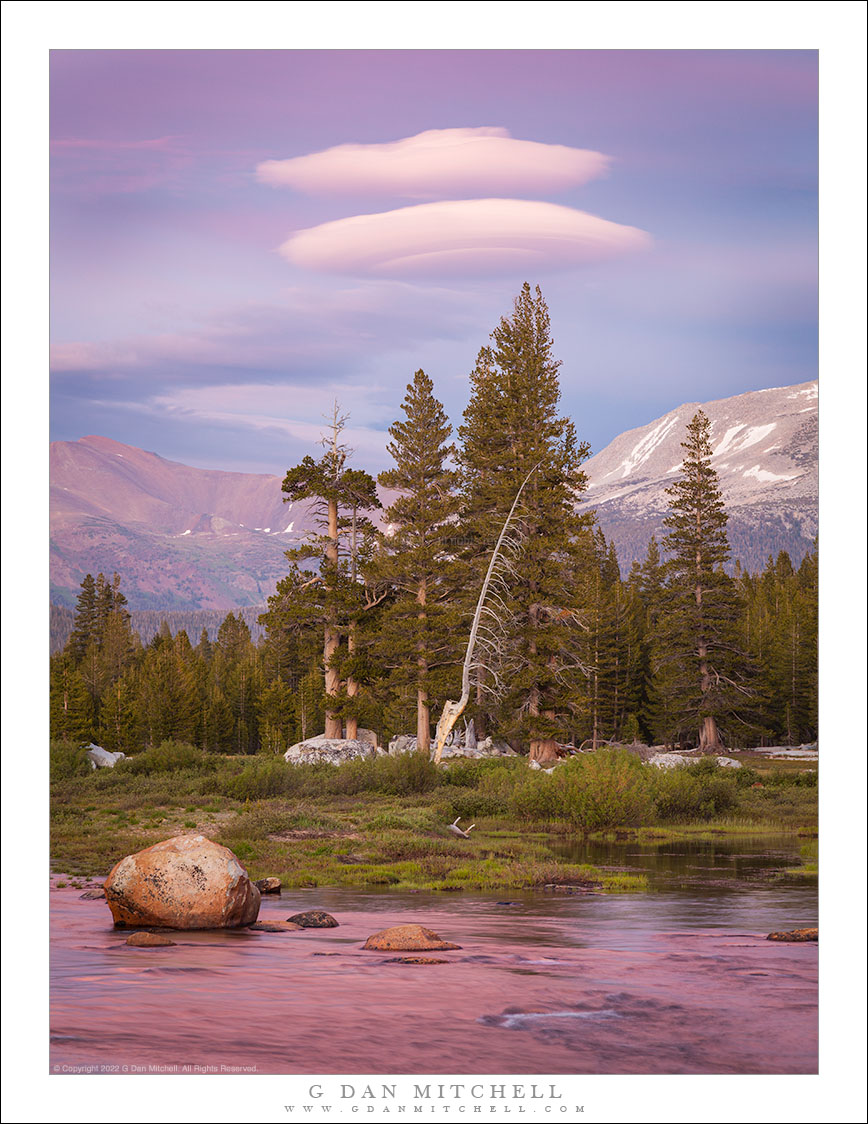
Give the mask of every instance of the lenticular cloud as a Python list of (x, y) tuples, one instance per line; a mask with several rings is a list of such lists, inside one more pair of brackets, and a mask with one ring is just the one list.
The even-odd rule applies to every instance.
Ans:
[(430, 130), (408, 138), (381, 144), (344, 144), (316, 153), (284, 160), (270, 160), (257, 165), (257, 178), (270, 186), (285, 186), (309, 194), (389, 194), (415, 198), (430, 198), (459, 193), (463, 195), (561, 191), (606, 174), (610, 159), (599, 152), (512, 138), (507, 129), (492, 127)]
[(281, 254), (294, 265), (322, 272), (362, 274), (389, 277), (487, 275), (524, 268), (555, 269), (596, 262), (651, 246), (650, 236), (637, 228), (617, 224), (587, 213), (545, 202), (507, 199), (451, 200), (347, 218), (295, 232), (280, 248)]

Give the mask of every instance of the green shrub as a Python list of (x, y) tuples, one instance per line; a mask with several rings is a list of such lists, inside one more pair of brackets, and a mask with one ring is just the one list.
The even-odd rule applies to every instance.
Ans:
[(563, 810), (558, 794), (550, 776), (542, 772), (531, 773), (514, 791), (511, 802), (511, 811), (521, 819), (540, 822), (549, 822), (564, 818)]
[(337, 768), (329, 766), (333, 771), (333, 776), (327, 778), (327, 792), (334, 794), (350, 795), (366, 791), (398, 796), (430, 791), (440, 783), (441, 773), (425, 755), (410, 753), (395, 757), (387, 756), (352, 760)]
[(86, 776), (93, 772), (91, 764), (85, 755), (85, 749), (78, 744), (67, 740), (51, 740), (50, 745), (50, 777), (51, 781), (66, 780), (73, 777)]
[(511, 803), (515, 813), (525, 819), (550, 820), (565, 820), (585, 834), (620, 826), (636, 826), (651, 822), (654, 810), (653, 793), (653, 778), (637, 756), (624, 750), (612, 749), (575, 757), (556, 768), (552, 774), (538, 774), (516, 789)]
[(446, 765), (440, 776), (441, 784), (472, 788), (478, 786), (484, 776), (491, 774), (509, 777), (514, 781), (519, 770), (523, 774), (528, 766), (525, 758), (485, 758), (479, 759), (465, 758), (447, 759)]
[(308, 767), (288, 765), (281, 757), (256, 757), (246, 764), (238, 775), (224, 780), (223, 789), (225, 794), (241, 801), (266, 799), (270, 797), (296, 795), (302, 794), (308, 780)]
[(479, 770), (476, 788), (456, 787), (453, 794), (445, 785), (443, 791), (446, 798), (443, 807), (444, 814), (453, 817), (490, 817), (503, 815), (509, 813), (513, 798), (515, 777), (512, 770), (501, 769)]
[(770, 786), (803, 787), (817, 788), (818, 783), (818, 774), (817, 770), (805, 771), (790, 771), (776, 768), (762, 778), (762, 783)]
[(280, 757), (255, 757), (237, 775), (227, 779), (223, 787), (225, 794), (240, 800), (259, 800), (277, 796), (354, 795), (366, 792), (400, 796), (429, 791), (438, 785), (442, 778), (437, 768), (422, 755), (407, 754), (399, 757), (380, 757), (351, 760), (338, 766), (327, 764), (289, 764)]
[(203, 773), (215, 772), (219, 764), (215, 757), (207, 755), (201, 750), (187, 743), (167, 740), (119, 763), (114, 768), (125, 774), (148, 775), (163, 773), (171, 773), (187, 770)]
[(696, 762), (666, 770), (658, 770), (654, 778), (654, 798), (658, 817), (663, 821), (700, 819), (707, 820), (732, 810), (738, 806), (740, 788), (749, 786), (740, 785), (738, 774), (742, 771), (719, 766), (714, 758), (708, 757)]

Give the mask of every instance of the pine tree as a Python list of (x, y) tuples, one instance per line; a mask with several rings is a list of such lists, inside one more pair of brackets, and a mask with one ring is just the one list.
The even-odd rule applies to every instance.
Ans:
[[(497, 613), (501, 635), (493, 640), (487, 656), (487, 665), (477, 678), (477, 716), (498, 720), (506, 733), (528, 740), (533, 757), (542, 759), (555, 753), (555, 741), (569, 730), (579, 691), (575, 631), (582, 610), (577, 549), (590, 521), (576, 512), (576, 500), (588, 483), (580, 467), (588, 454), (588, 446), (578, 441), (573, 423), (558, 415), (560, 362), (554, 358), (548, 309), (540, 291), (525, 283), (509, 317), (504, 317), (491, 335), (491, 346), (481, 349), (471, 380), (472, 395), (459, 434), (462, 443), (459, 455), (463, 503), (462, 528), (470, 544), (467, 554), (476, 569), (475, 580), (464, 583), (474, 597), (500, 527), (524, 479), (533, 472), (521, 499), (518, 550), (513, 554), (512, 573)], [(497, 706), (483, 703), (486, 689), (497, 688), (499, 676), (501, 693)]]
[(65, 738), (81, 742), (90, 742), (94, 737), (93, 714), (93, 701), (81, 675), (76, 669), (72, 655), (68, 651), (52, 656), (50, 664), (50, 732), (52, 738)]
[(97, 609), (96, 584), (92, 574), (88, 573), (81, 583), (81, 590), (77, 599), (73, 630), (67, 642), (65, 651), (72, 659), (76, 666), (80, 664), (90, 642), (96, 635)]
[(726, 514), (716, 472), (711, 464), (710, 422), (701, 410), (688, 423), (680, 478), (666, 491), (670, 498), (669, 513), (663, 521), (669, 532), (662, 543), (669, 556), (666, 566), (665, 604), (660, 616), (657, 640), (657, 660), (669, 729), (668, 741), (688, 736), (689, 727), (698, 728), (700, 748), (716, 749), (722, 747), (719, 723), (736, 715), (738, 696), (745, 697), (745, 688), (739, 683), (737, 629), (739, 603), (734, 581), (722, 569), (729, 558)]
[(427, 754), (430, 748), (430, 710), (432, 698), (445, 699), (444, 668), (452, 670), (459, 659), (454, 568), (451, 561), (458, 503), (453, 491), (457, 474), (444, 463), (455, 450), (447, 443), (452, 430), (441, 405), (433, 395), (432, 380), (420, 368), (408, 388), (402, 407), (407, 420), (395, 422), (388, 430), (392, 439), (387, 448), (397, 467), (380, 473), (379, 484), (402, 493), (384, 513), (383, 522), (389, 530), (378, 537), (378, 551), (371, 568), (373, 575), (393, 591), (393, 599), (383, 614), (377, 642), (378, 657), (390, 671), (388, 690), (400, 693), (408, 686), (415, 688), (417, 751)]
[[(322, 629), (326, 737), (341, 739), (346, 718), (348, 736), (355, 737), (358, 725), (358, 626), (360, 617), (377, 601), (368, 597), (362, 578), (361, 554), (372, 527), (363, 512), (381, 507), (373, 480), (367, 473), (346, 467), (349, 450), (339, 440), (346, 421), (335, 402), (330, 433), (323, 441), (325, 455), (317, 462), (308, 454), (298, 466), (288, 471), (282, 484), (286, 503), (310, 499), (323, 534), (311, 536), (303, 546), (285, 553), (292, 569), (269, 600), (269, 610), (260, 619), (269, 632), (305, 627), (314, 621)], [(300, 564), (315, 559), (317, 568), (313, 574)]]

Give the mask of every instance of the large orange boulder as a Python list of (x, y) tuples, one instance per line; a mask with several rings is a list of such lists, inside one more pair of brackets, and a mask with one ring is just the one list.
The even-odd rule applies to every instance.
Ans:
[(454, 950), (462, 947), (443, 940), (433, 931), (417, 924), (405, 924), (384, 929), (370, 936), (363, 945), (364, 949), (384, 951), (409, 951)]
[(185, 930), (228, 928), (246, 926), (256, 921), (261, 901), (260, 893), (234, 854), (227, 848), (213, 842), (201, 835), (184, 835), (167, 840), (122, 859), (113, 869), (104, 883), (105, 894), (116, 927), (159, 927)]

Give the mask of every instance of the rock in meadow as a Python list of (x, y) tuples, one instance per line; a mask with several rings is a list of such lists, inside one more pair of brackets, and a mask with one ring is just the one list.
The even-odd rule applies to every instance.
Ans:
[(681, 754), (672, 752), (665, 752), (661, 753), (656, 753), (649, 757), (647, 763), (663, 769), (667, 769), (689, 764), (694, 762), (696, 758), (689, 758)]
[(416, 751), (417, 745), (417, 738), (413, 735), (398, 735), (389, 742), (388, 753), (391, 756), (399, 756), (405, 753), (411, 753)]
[(175, 946), (176, 942), (163, 935), (149, 932), (135, 932), (128, 937), (125, 943), (130, 946), (137, 947), (162, 947)]
[(112, 870), (104, 885), (106, 899), (117, 927), (169, 928), (182, 930), (231, 928), (249, 925), (257, 919), (261, 900), (260, 894), (235, 855), (227, 848), (213, 842), (201, 835), (184, 835), (167, 840), (122, 859)]
[(121, 752), (114, 753), (92, 743), (90, 743), (85, 752), (85, 756), (89, 760), (92, 770), (96, 770), (99, 767), (108, 767), (113, 768), (118, 761), (125, 759), (125, 754)]
[(326, 912), (319, 910), (311, 910), (294, 915), (287, 920), (303, 928), (327, 928), (338, 927), (339, 924), (335, 918)]
[(346, 761), (357, 759), (364, 759), (378, 756), (375, 746), (361, 740), (353, 739), (330, 739), (321, 734), (289, 747), (283, 756), (289, 764), (307, 764), (328, 763), (334, 765), (339, 765)]
[(272, 894), (279, 893), (281, 889), (281, 883), (279, 879), (275, 877), (270, 877), (258, 880), (254, 884), (261, 894)]
[(443, 951), (460, 949), (461, 946), (444, 941), (440, 936), (431, 930), (416, 924), (406, 924), (387, 928), (369, 936), (364, 945), (363, 949), (382, 951)]

